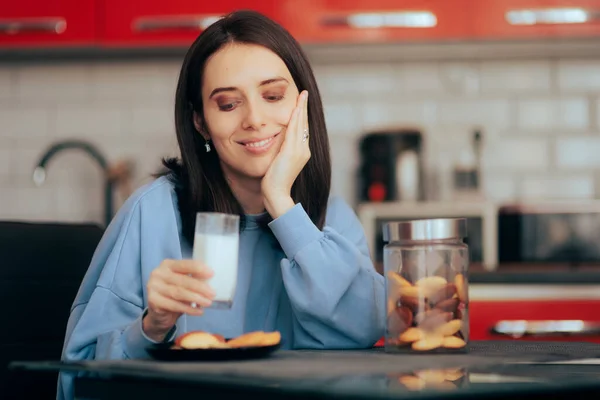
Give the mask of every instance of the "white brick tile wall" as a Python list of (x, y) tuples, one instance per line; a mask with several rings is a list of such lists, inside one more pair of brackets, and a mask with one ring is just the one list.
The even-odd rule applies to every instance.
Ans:
[(513, 176), (502, 173), (490, 173), (484, 175), (483, 187), (483, 191), (487, 197), (501, 201), (509, 201), (518, 198), (517, 185), (517, 180)]
[(99, 63), (91, 67), (91, 84), (86, 85), (91, 89), (93, 99), (134, 99), (138, 102), (158, 102), (163, 105), (173, 101), (177, 78), (176, 73), (165, 63), (149, 63), (145, 61), (125, 63)]
[(446, 62), (439, 65), (439, 78), (446, 92), (455, 95), (463, 95), (471, 97), (476, 96), (480, 91), (480, 79), (479, 68), (475, 63), (457, 62)]
[(4, 197), (2, 210), (0, 210), (0, 218), (4, 219), (27, 220), (50, 221), (55, 221), (59, 220), (56, 212), (55, 189), (48, 187), (37, 188), (32, 185), (12, 186), (7, 188), (8, 196)]
[(43, 138), (48, 136), (53, 124), (53, 110), (49, 107), (44, 107), (40, 105), (31, 107), (25, 106), (18, 106), (11, 103), (0, 108), (0, 123), (3, 137), (22, 138), (31, 138), (29, 139)]
[(328, 103), (324, 104), (324, 113), (329, 136), (350, 136), (355, 135), (361, 131), (362, 122), (361, 113), (363, 107), (355, 103), (345, 102), (341, 102), (334, 103)]
[(586, 98), (582, 97), (563, 97), (565, 98), (553, 99), (545, 98), (523, 99), (518, 101), (518, 111), (517, 124), (520, 129), (536, 131), (577, 130), (584, 130), (588, 128), (589, 124), (589, 105)]
[(424, 63), (407, 63), (397, 69), (398, 82), (400, 86), (400, 94), (415, 96), (440, 96), (444, 94), (446, 89), (442, 81), (439, 77), (440, 67), (437, 63)]
[[(478, 126), (484, 131), (484, 191), (489, 198), (501, 201), (525, 197), (561, 197), (584, 198), (600, 195), (600, 123), (600, 59), (532, 59), (507, 61), (372, 63), (328, 65), (315, 64), (314, 68), (324, 100), (326, 118), (331, 138), (333, 169), (332, 193), (344, 196), (349, 203), (354, 204), (355, 176), (359, 161), (356, 146), (359, 135), (370, 129), (419, 126), (425, 134), (427, 165), (434, 169), (445, 165), (446, 173), (462, 151), (469, 148), (471, 131)], [(64, 153), (50, 164), (47, 183), (38, 189), (32, 185), (31, 174), (35, 163), (49, 143), (68, 137), (79, 137), (95, 143), (111, 162), (129, 158), (135, 165), (134, 187), (147, 182), (160, 167), (160, 157), (177, 153), (173, 122), (173, 99), (181, 61), (36, 63), (0, 66), (0, 218), (77, 221), (102, 219), (101, 177), (96, 165), (80, 152)]]
[(95, 185), (98, 187), (89, 187), (85, 190), (75, 190), (67, 186), (55, 191), (56, 217), (62, 221), (75, 222), (79, 221), (96, 222), (100, 224), (104, 224), (104, 193), (102, 185)]
[(560, 168), (596, 168), (600, 167), (600, 138), (591, 136), (580, 136), (582, 137), (564, 138), (558, 139), (556, 145), (557, 156), (556, 154), (557, 166)]
[(0, 138), (0, 198), (5, 196), (4, 189), (7, 185), (9, 185), (12, 177), (10, 172), (11, 168), (12, 153), (14, 153), (14, 149), (12, 143), (12, 139), (8, 138)]
[(435, 103), (431, 102), (416, 101), (410, 102), (406, 101), (400, 102), (388, 102), (373, 101), (363, 103), (359, 108), (361, 109), (363, 118), (362, 123), (362, 131), (369, 130), (387, 128), (391, 128), (399, 126), (419, 126), (425, 124), (431, 124), (435, 122), (437, 108)]
[(13, 81), (14, 81), (13, 77), (14, 69), (8, 66), (0, 66), (0, 100), (7, 99), (11, 98), (14, 94), (13, 93)]
[(131, 108), (131, 132), (123, 132), (125, 135), (130, 134), (134, 136), (136, 140), (154, 135), (160, 136), (163, 135), (175, 135), (174, 107), (162, 107), (150, 105), (136, 105)]
[(565, 176), (548, 175), (544, 176), (528, 176), (524, 178), (521, 184), (521, 194), (522, 198), (533, 199), (573, 199), (592, 198), (595, 194), (593, 174), (577, 174), (579, 175)]
[(106, 103), (107, 104), (59, 105), (56, 108), (55, 121), (55, 138), (77, 138), (96, 139), (106, 137), (125, 137), (128, 135), (129, 109), (121, 105), (113, 105)]
[(502, 93), (524, 93), (528, 94), (535, 93), (549, 93), (552, 86), (551, 63), (547, 61), (483, 61), (480, 66), (481, 82), (481, 91), (485, 94), (489, 93), (493, 94)]
[(16, 193), (10, 182), (0, 181), (0, 184), (2, 184), (2, 188), (0, 190), (0, 220), (5, 220), (12, 219), (12, 216), (15, 212), (15, 208), (14, 204), (16, 196)]
[(25, 65), (16, 69), (15, 73), (16, 95), (23, 105), (42, 104), (46, 105), (60, 103), (76, 104), (84, 100), (89, 100), (91, 95), (91, 86), (89, 85), (90, 71), (90, 65), (83, 63), (65, 63), (63, 64), (43, 64)]
[(506, 138), (501, 140), (496, 139), (488, 141), (483, 153), (483, 164), (485, 169), (498, 170), (510, 170), (514, 171), (525, 170), (543, 170), (548, 168), (550, 164), (550, 160), (548, 148), (548, 142), (542, 138)]
[[(429, 164), (438, 168), (451, 168), (453, 164), (457, 162), (461, 156), (461, 153), (471, 151), (472, 147), (472, 136), (476, 126), (469, 124), (456, 124), (448, 125), (437, 124), (424, 126), (424, 145), (426, 149), (426, 159)], [(484, 138), (484, 148), (489, 140), (494, 140), (496, 133), (487, 129), (483, 132)]]
[(560, 60), (558, 63), (558, 85), (560, 90), (565, 92), (576, 91), (581, 92), (600, 91), (600, 60), (587, 59), (585, 60)]
[(9, 188), (9, 184), (3, 180), (3, 179), (0, 175), (0, 185), (2, 185), (2, 189), (0, 189), (0, 220), (4, 219), (8, 219), (12, 218), (8, 214), (12, 212), (11, 205), (12, 201), (10, 198), (14, 196), (14, 193), (11, 192)]
[(482, 99), (478, 100), (449, 100), (438, 102), (438, 122), (441, 124), (474, 124), (489, 125), (504, 128), (511, 126), (512, 120), (511, 103), (506, 99)]
[[(139, 151), (143, 151), (144, 157), (142, 158), (136, 157), (137, 152), (130, 153), (136, 160), (136, 180), (139, 182), (147, 181), (152, 174), (157, 173), (160, 168), (161, 170), (161, 162), (162, 158), (179, 154), (176, 150), (176, 146), (170, 138), (164, 138), (157, 142), (153, 141), (154, 142), (152, 146), (147, 146), (142, 149), (138, 149)], [(161, 146), (160, 142), (165, 143), (165, 145)]]
[(331, 194), (345, 198), (353, 206), (355, 195), (356, 185), (356, 181), (352, 178), (356, 176), (358, 172), (359, 164), (358, 150), (355, 145), (356, 142), (340, 136), (335, 136), (330, 139), (331, 148), (335, 149), (332, 153), (332, 173)]
[(595, 124), (594, 128), (598, 130), (600, 130), (600, 97), (596, 98), (595, 117)]
[(366, 97), (371, 98), (391, 97), (398, 94), (400, 86), (398, 76), (397, 67), (390, 64), (358, 64), (356, 65), (342, 65), (324, 66), (315, 70), (315, 75), (319, 85), (319, 89), (326, 100), (341, 99), (347, 100), (352, 96), (358, 96), (358, 101)]

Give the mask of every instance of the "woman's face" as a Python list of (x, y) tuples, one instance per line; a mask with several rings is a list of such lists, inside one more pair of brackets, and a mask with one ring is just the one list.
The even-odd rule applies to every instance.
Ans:
[[(285, 136), (285, 129), (296, 105), (299, 92), (284, 62), (273, 52), (261, 46), (244, 44), (230, 44), (217, 51), (206, 63), (203, 76), (202, 91), (204, 119), (213, 146), (219, 156), (225, 173), (229, 175), (234, 174), (243, 178), (262, 178), (278, 153)], [(200, 119), (196, 117), (196, 127), (200, 130)]]

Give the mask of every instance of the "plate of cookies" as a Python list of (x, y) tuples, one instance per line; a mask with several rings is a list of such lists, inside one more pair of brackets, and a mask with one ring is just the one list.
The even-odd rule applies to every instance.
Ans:
[(150, 356), (157, 360), (166, 361), (204, 361), (237, 360), (263, 358), (268, 356), (281, 347), (281, 334), (276, 331), (272, 332), (256, 331), (246, 333), (234, 338), (227, 339), (220, 335), (202, 331), (192, 331), (181, 335), (171, 342), (156, 344), (147, 349)]

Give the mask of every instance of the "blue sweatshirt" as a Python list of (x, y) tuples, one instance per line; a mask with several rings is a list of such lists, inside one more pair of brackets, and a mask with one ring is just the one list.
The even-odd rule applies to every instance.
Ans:
[[(266, 226), (258, 225), (258, 215), (248, 215), (246, 225), (240, 236), (238, 281), (232, 309), (207, 309), (201, 317), (181, 315), (168, 340), (191, 330), (203, 330), (229, 337), (256, 330), (279, 331), (282, 336), (282, 347), (288, 349), (310, 348), (314, 349), (363, 348), (372, 346), (385, 332), (384, 279), (374, 270), (362, 227), (352, 209), (340, 198), (333, 197), (329, 200), (325, 226), (322, 231), (316, 227), (300, 203)], [(64, 360), (149, 358), (145, 348), (155, 343), (144, 334), (141, 321), (147, 306), (146, 284), (152, 271), (165, 259), (186, 259), (192, 256), (192, 246), (183, 238), (174, 185), (165, 176), (138, 189), (123, 205), (107, 229), (96, 251), (71, 309), (62, 356)], [(60, 374), (58, 399), (69, 399), (73, 397), (71, 376)]]

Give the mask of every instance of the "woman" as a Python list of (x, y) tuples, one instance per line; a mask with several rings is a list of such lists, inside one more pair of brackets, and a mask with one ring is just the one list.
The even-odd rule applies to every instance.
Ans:
[[(176, 93), (175, 120), (181, 159), (165, 161), (169, 173), (137, 191), (121, 208), (100, 242), (71, 311), (63, 354), (65, 360), (147, 358), (146, 346), (171, 339), (186, 331), (203, 330), (231, 337), (253, 330), (280, 331), (284, 348), (359, 348), (372, 346), (384, 333), (384, 282), (372, 265), (363, 231), (353, 211), (341, 199), (329, 199), (330, 179), (329, 146), (320, 96), (311, 68), (298, 43), (282, 27), (260, 14), (246, 11), (232, 13), (207, 28), (189, 49), (183, 64)], [(191, 261), (195, 216), (197, 211), (214, 211), (239, 214), (243, 220), (240, 238), (238, 282), (232, 309), (207, 309), (214, 294), (206, 281), (219, 266), (204, 266)], [(71, 397), (70, 380), (63, 376), (58, 396)]]

